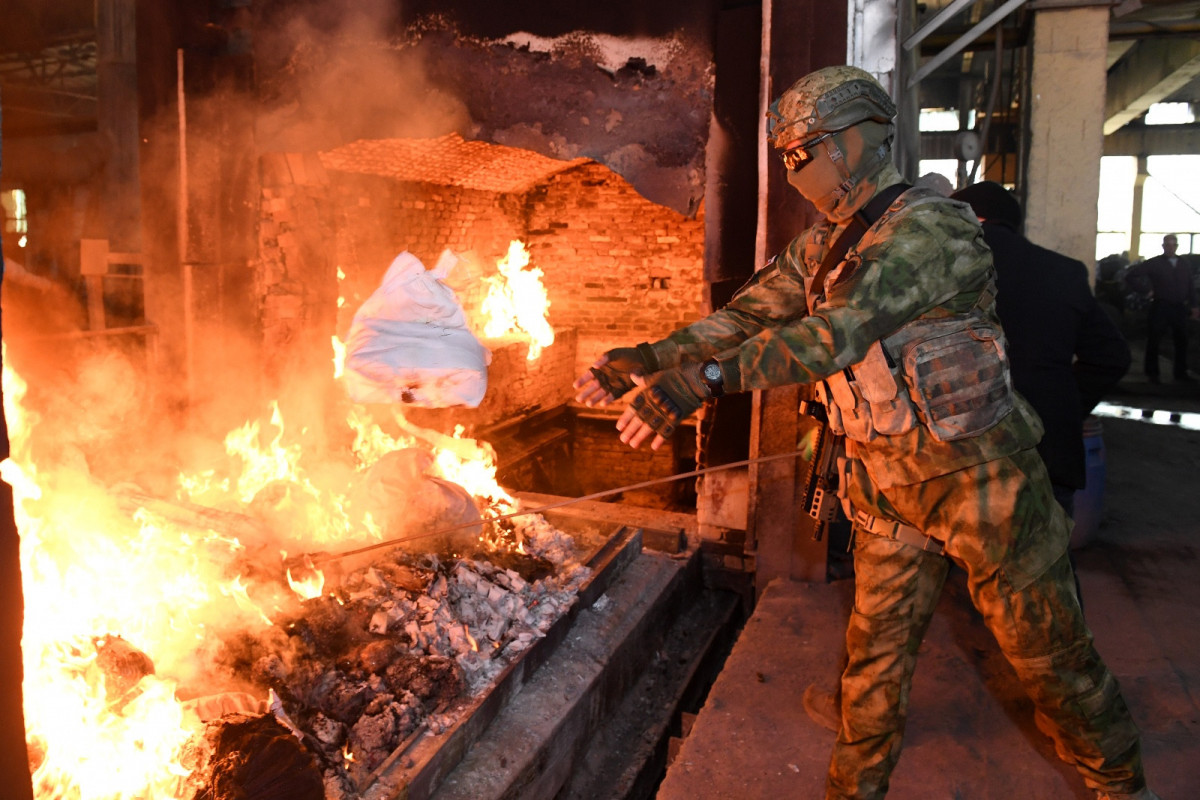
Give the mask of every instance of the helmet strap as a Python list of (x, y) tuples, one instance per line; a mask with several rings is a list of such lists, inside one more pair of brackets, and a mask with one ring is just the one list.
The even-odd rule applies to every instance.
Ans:
[(878, 146), (873, 154), (852, 173), (847, 164), (844, 155), (832, 137), (826, 142), (830, 159), (836, 166), (843, 179), (838, 185), (816, 204), (820, 208), (834, 209), (842, 202), (862, 179), (875, 173), (878, 169), (890, 156), (890, 147), (893, 136), (890, 131), (884, 142)]

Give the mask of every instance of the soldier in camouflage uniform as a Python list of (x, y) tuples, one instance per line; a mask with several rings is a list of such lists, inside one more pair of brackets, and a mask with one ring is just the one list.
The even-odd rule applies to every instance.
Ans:
[(781, 150), (790, 183), (828, 219), (803, 232), (748, 282), (725, 308), (656, 342), (609, 351), (575, 383), (580, 402), (602, 405), (644, 385), (617, 422), (621, 440), (636, 448), (649, 439), (655, 448), (707, 399), (723, 394), (800, 383), (815, 383), (834, 429), (848, 439), (844, 502), (855, 526), (856, 599), (847, 631), (848, 664), (842, 676), (841, 725), (829, 768), (827, 798), (881, 798), (899, 756), (915, 659), (948, 570), (950, 558), (966, 569), (970, 596), (1035, 704), (1038, 723), (1099, 798), (1154, 800), (1143, 776), (1139, 735), (1115, 681), (1095, 649), (1079, 608), (1067, 552), (1069, 521), (1054, 499), (1044, 465), (1034, 449), (1043, 431), (1038, 417), (1012, 388), (1001, 329), (995, 313), (992, 259), (970, 207), (916, 187), (898, 195), (817, 284), (822, 260), (871, 199), (903, 182), (890, 160), (895, 106), (873, 76), (853, 67), (831, 67), (807, 75), (781, 96), (770, 109), (770, 144)]

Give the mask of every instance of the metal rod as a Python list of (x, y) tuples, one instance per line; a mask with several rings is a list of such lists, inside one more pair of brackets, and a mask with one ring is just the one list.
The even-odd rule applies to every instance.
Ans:
[(184, 374), (187, 400), (190, 404), (195, 398), (195, 384), (194, 355), (195, 345), (194, 326), (194, 284), (193, 265), (189, 262), (190, 240), (188, 223), (189, 209), (189, 188), (188, 179), (186, 97), (184, 75), (184, 50), (180, 47), (177, 51), (177, 96), (179, 179), (176, 218), (178, 258), (181, 271), (184, 339)]
[(1000, 22), (1028, 0), (1010, 0), (1002, 6), (996, 9), (945, 49), (932, 58), (919, 69), (908, 81), (907, 88), (911, 88), (917, 85), (924, 78), (962, 50), (994, 25)]
[(908, 37), (903, 43), (903, 48), (910, 51), (929, 35), (938, 29), (951, 17), (968, 5), (972, 4), (975, 0), (956, 0), (936, 14), (931, 20)]
[(797, 450), (791, 452), (758, 457), (690, 471), (591, 494), (576, 498), (569, 498), (549, 504), (519, 511), (484, 520), (477, 520), (414, 535), (387, 540), (337, 554), (308, 555), (308, 559), (314, 566), (406, 542), (447, 533), (482, 524), (494, 523), (519, 516), (535, 514), (577, 503), (625, 492), (719, 471), (785, 458), (794, 458), (803, 451)]

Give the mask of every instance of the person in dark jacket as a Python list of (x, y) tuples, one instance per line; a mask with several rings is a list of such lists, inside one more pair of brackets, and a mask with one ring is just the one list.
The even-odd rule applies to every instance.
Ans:
[(1044, 422), (1045, 434), (1038, 449), (1048, 469), (1056, 498), (1068, 513), (1072, 514), (1074, 493), (1086, 485), (1086, 467), (1082, 423), (1106, 393), (1127, 373), (1131, 359), (1129, 347), (1116, 325), (1098, 303), (1090, 288), (1084, 263), (1035, 244), (1020, 234), (1024, 216), (1018, 200), (1000, 184), (984, 180), (956, 192), (951, 197), (969, 203), (982, 223), (985, 241), (991, 249), (997, 274), (997, 310), (1009, 344), (1011, 372), (1015, 388), (1029, 401)]
[(1173, 377), (1178, 382), (1193, 382), (1187, 370), (1188, 318), (1198, 319), (1196, 290), (1193, 285), (1192, 266), (1183, 258), (1177, 255), (1178, 241), (1176, 234), (1167, 234), (1162, 243), (1163, 253), (1131, 267), (1125, 276), (1126, 285), (1143, 292), (1149, 291), (1152, 296), (1148, 317), (1148, 330), (1144, 363), (1144, 374), (1151, 383), (1159, 383), (1159, 342), (1169, 330), (1173, 340)]

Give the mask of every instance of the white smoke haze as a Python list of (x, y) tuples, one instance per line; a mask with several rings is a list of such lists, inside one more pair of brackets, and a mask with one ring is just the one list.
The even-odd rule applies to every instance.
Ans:
[(303, 17), (294, 17), (256, 43), (256, 50), (275, 63), (264, 65), (267, 69), (278, 69), (275, 95), (267, 99), (271, 107), (259, 116), (257, 134), (264, 150), (305, 151), (328, 149), (359, 138), (425, 138), (469, 129), (471, 122), (465, 105), (440, 90), (428, 76), (437, 66), (394, 34), (396, 24), (394, 4), (377, 2), (347, 7), (343, 17), (327, 13), (319, 22)]

